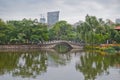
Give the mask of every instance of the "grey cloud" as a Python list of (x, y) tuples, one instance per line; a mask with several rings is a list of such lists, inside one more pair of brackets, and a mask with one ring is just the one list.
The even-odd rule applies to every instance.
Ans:
[(34, 7), (40, 5), (47, 4), (51, 4), (55, 1), (53, 0), (12, 0), (14, 1), (8, 0), (0, 0), (0, 6), (1, 8), (5, 8), (10, 10), (11, 9), (15, 9), (16, 7), (16, 10), (21, 8), (22, 9), (26, 9), (27, 8), (28, 9), (32, 7)]
[(19, 16), (19, 18), (30, 17), (35, 17), (37, 16), (38, 18), (40, 13), (45, 13), (45, 14), (49, 11), (60, 10), (60, 18), (63, 19), (67, 20), (71, 22), (74, 20), (75, 23), (75, 19), (77, 21), (82, 18), (83, 20), (83, 16), (84, 18), (86, 14), (89, 14), (105, 18), (111, 18), (111, 15), (115, 15), (119, 17), (120, 9), (120, 0), (0, 0), (0, 18), (6, 19), (8, 18), (9, 20), (12, 16), (14, 18)]

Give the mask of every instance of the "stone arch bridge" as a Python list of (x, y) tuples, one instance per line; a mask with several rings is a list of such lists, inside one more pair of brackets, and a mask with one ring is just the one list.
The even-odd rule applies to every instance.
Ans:
[(55, 45), (63, 44), (71, 48), (75, 49), (79, 49), (83, 48), (83, 43), (73, 42), (73, 41), (59, 40), (53, 40), (55, 41), (42, 42), (41, 44), (41, 42), (38, 44), (40, 48), (49, 49), (55, 48), (57, 46)]

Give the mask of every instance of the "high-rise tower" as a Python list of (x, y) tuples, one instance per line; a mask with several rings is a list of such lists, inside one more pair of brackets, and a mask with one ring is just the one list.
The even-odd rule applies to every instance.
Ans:
[(47, 15), (47, 24), (50, 26), (54, 25), (55, 23), (59, 21), (59, 11), (55, 11), (53, 12), (48, 12)]

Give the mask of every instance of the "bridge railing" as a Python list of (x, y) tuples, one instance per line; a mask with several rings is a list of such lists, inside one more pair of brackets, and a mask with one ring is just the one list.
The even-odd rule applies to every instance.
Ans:
[(70, 41), (62, 40), (51, 40), (53, 41), (49, 41), (39, 42), (39, 44), (47, 44), (45, 45), (50, 44), (54, 44), (62, 42), (65, 42), (69, 44), (76, 45), (80, 45), (84, 43), (74, 41)]

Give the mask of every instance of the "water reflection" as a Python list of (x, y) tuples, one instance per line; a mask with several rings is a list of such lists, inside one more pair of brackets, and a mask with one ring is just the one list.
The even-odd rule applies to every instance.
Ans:
[(28, 77), (32, 77), (30, 76), (34, 77), (38, 74), (41, 74), (42, 72), (46, 72), (47, 65), (46, 62), (47, 58), (46, 54), (38, 53), (33, 54), (35, 53), (10, 53), (4, 52), (6, 53), (0, 53), (0, 73), (3, 74), (8, 73), (12, 73), (13, 76), (17, 76)]
[[(103, 56), (99, 54), (95, 53), (93, 53), (85, 52), (87, 53), (83, 55), (81, 57), (80, 55), (80, 60), (77, 64), (76, 62), (76, 70), (78, 70), (83, 73), (83, 74), (85, 78), (85, 80), (95, 80), (98, 75), (102, 75), (102, 73), (106, 73), (104, 74), (109, 75), (109, 68), (112, 67), (118, 67), (118, 66), (115, 65), (120, 65), (120, 57), (119, 55), (109, 55)], [(120, 68), (120, 66), (119, 67)]]
[[(84, 79), (87, 80), (94, 80), (98, 78), (96, 77), (101, 75), (104, 76), (103, 72), (104, 73), (107, 75), (111, 74), (110, 73), (109, 70), (110, 66), (112, 68), (120, 68), (120, 55), (109, 55), (103, 56), (99, 54), (96, 53), (84, 52), (80, 50), (72, 50), (68, 52), (64, 53), (58, 53), (57, 51), (53, 50), (41, 50), (43, 51), (37, 50), (33, 50), (35, 51), (27, 51), (19, 52), (21, 51), (9, 52), (0, 52), (0, 74), (1, 76), (7, 74), (12, 74), (12, 77), (16, 77), (19, 76), (23, 78), (35, 78), (38, 76), (42, 75), (43, 73), (47, 73), (51, 70), (47, 69), (51, 67), (54, 68), (61, 68), (63, 67), (70, 68), (72, 76), (75, 76), (75, 78), (77, 74), (80, 80), (80, 77), (83, 77), (78, 75), (78, 71), (80, 75), (81, 73), (84, 75)], [(56, 75), (58, 75), (54, 73), (52, 73), (50, 74)], [(52, 77), (50, 76), (49, 76), (46, 74), (47, 77)], [(67, 75), (67, 77), (69, 76), (70, 78), (70, 75)], [(78, 58), (76, 61), (76, 57)], [(73, 68), (70, 67), (73, 66)], [(71, 71), (74, 70), (76, 71)], [(62, 79), (65, 80), (67, 79)]]
[(47, 62), (47, 58), (46, 54), (40, 53), (41, 54), (37, 53), (34, 53), (36, 54), (32, 53), (31, 54), (29, 53), (25, 53), (20, 55), (18, 63), (16, 68), (14, 69), (13, 74), (15, 76), (19, 76), (19, 75), (23, 77), (32, 77), (30, 76), (35, 77), (37, 77), (35, 76), (44, 72), (46, 72), (47, 67), (46, 60)]
[(13, 76), (29, 77), (36, 77), (38, 75), (47, 71), (47, 66), (52, 66), (56, 67), (61, 66), (65, 66), (67, 62), (68, 63), (69, 62), (71, 58), (70, 54), (66, 53), (67, 54), (59, 54), (53, 51), (38, 51), (36, 52), (0, 52), (0, 74), (2, 75), (8, 73), (12, 73)]

